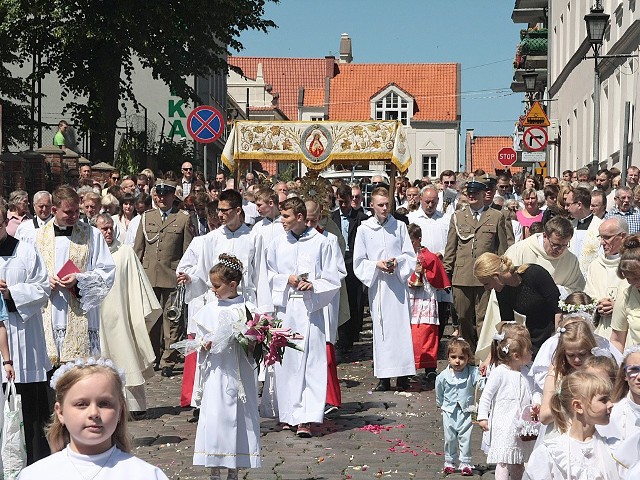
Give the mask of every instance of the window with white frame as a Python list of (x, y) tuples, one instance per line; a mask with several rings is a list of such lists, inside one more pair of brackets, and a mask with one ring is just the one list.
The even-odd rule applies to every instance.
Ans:
[(422, 169), (423, 173), (423, 177), (427, 176), (431, 178), (435, 178), (439, 176), (438, 167), (438, 159), (437, 155), (422, 155), (422, 163), (423, 167)]
[(410, 105), (408, 100), (394, 91), (390, 91), (386, 96), (376, 101), (375, 106), (375, 120), (397, 120), (401, 121), (403, 125), (407, 125), (410, 117)]

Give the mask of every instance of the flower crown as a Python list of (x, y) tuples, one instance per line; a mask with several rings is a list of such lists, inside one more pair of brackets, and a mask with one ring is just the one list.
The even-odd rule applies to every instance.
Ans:
[(595, 299), (592, 303), (584, 305), (567, 304), (562, 299), (558, 303), (559, 308), (565, 313), (577, 313), (581, 312), (586, 313), (592, 315), (595, 313), (597, 306), (597, 302)]
[(103, 357), (97, 358), (90, 357), (85, 359), (80, 358), (74, 361), (67, 362), (67, 363), (60, 366), (54, 373), (50, 381), (51, 388), (55, 390), (58, 382), (68, 372), (75, 368), (83, 368), (91, 366), (99, 366), (113, 370), (120, 378), (124, 386), (126, 379), (124, 370), (116, 367), (112, 360)]

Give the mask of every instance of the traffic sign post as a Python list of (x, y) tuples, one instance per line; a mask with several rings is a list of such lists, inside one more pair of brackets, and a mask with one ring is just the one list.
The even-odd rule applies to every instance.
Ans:
[(534, 102), (525, 119), (522, 126), (528, 127), (530, 126), (547, 127), (551, 125), (547, 116), (539, 102)]
[(498, 161), (504, 166), (508, 168), (514, 164), (517, 160), (517, 153), (513, 148), (509, 147), (505, 147), (500, 149), (498, 153)]
[(204, 105), (196, 108), (190, 113), (187, 119), (187, 130), (194, 140), (200, 143), (210, 143), (214, 142), (220, 138), (224, 130), (224, 116), (215, 108), (210, 106)]
[(207, 173), (207, 144), (214, 142), (221, 137), (225, 126), (224, 118), (220, 111), (210, 106), (204, 105), (196, 108), (190, 113), (187, 119), (187, 131), (196, 142), (204, 144), (203, 149), (204, 174), (206, 179)]
[(548, 137), (547, 133), (546, 128), (535, 126), (537, 127), (530, 127), (525, 130), (523, 137), (523, 143), (527, 151), (534, 152), (543, 151), (547, 147), (548, 141)]

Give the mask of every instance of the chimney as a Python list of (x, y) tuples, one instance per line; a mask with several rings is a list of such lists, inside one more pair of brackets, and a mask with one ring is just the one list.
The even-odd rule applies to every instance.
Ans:
[(326, 57), (325, 55), (325, 78), (334, 78), (336, 73), (335, 71), (336, 67), (335, 61), (335, 57), (331, 55), (327, 55)]
[(348, 33), (342, 33), (340, 41), (340, 46), (339, 63), (351, 63), (353, 59), (352, 52), (352, 46), (351, 39)]

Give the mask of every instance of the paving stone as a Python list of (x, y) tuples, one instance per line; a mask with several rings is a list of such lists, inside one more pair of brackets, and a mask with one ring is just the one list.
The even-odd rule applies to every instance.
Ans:
[[(372, 392), (377, 382), (373, 375), (371, 335), (367, 333), (356, 347), (349, 360), (337, 365), (344, 405), (336, 414), (332, 414), (323, 424), (312, 426), (314, 437), (307, 439), (297, 438), (293, 432), (282, 430), (275, 419), (263, 419), (261, 423), (261, 437), (263, 465), (260, 469), (241, 471), (240, 478), (247, 480), (368, 480), (381, 478), (430, 480), (444, 478), (441, 472), (444, 460), (441, 414), (436, 408), (434, 386), (424, 387), (417, 376), (409, 392)], [(148, 418), (129, 423), (129, 430), (135, 438), (135, 454), (141, 458), (161, 467), (171, 480), (208, 479), (207, 468), (192, 465), (193, 449), (197, 423), (190, 423), (192, 410), (178, 407), (182, 374), (176, 368), (177, 374), (169, 378), (156, 375), (147, 383)], [(481, 431), (475, 427), (472, 437), (474, 461), (480, 465), (487, 457), (480, 451)], [(473, 478), (493, 480), (493, 470), (480, 470)], [(469, 478), (455, 474), (446, 479)], [(445, 368), (446, 363), (441, 359), (439, 369)], [(371, 429), (379, 429), (376, 434)]]

